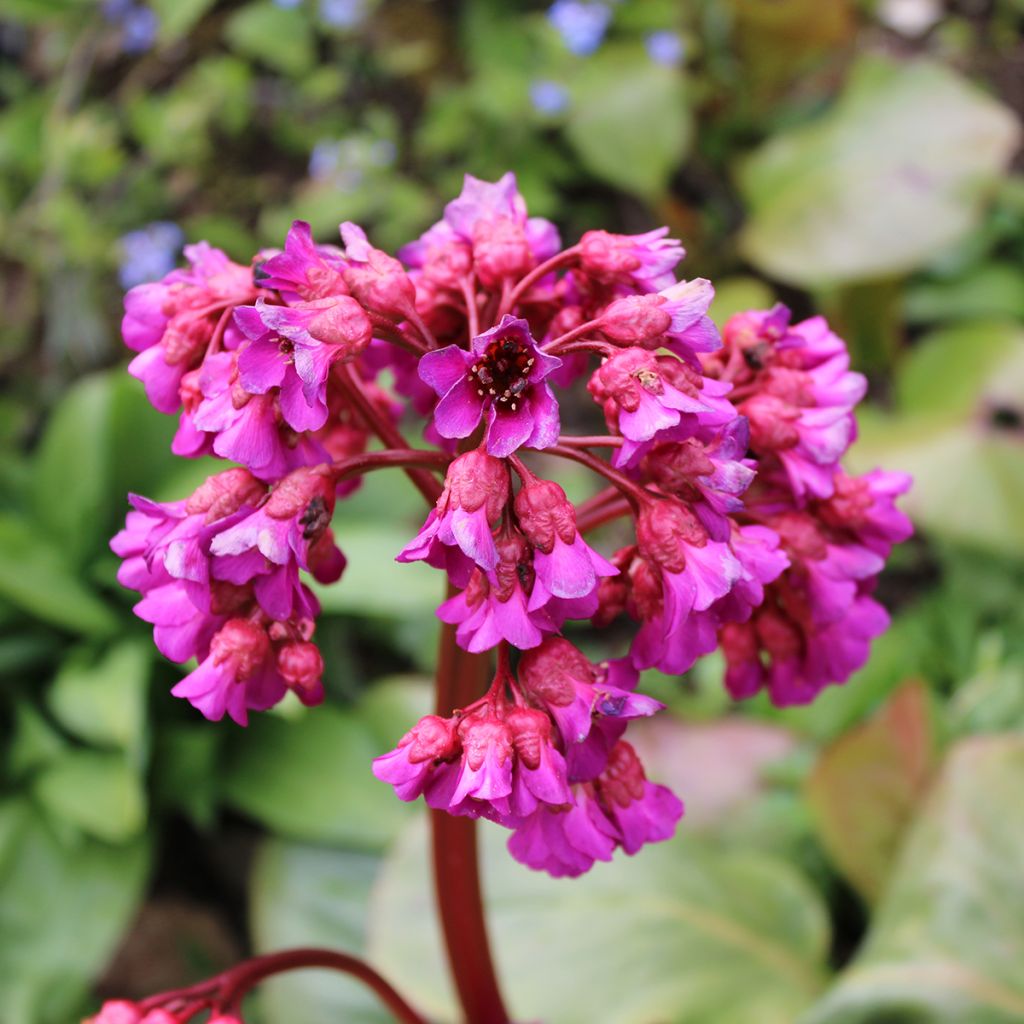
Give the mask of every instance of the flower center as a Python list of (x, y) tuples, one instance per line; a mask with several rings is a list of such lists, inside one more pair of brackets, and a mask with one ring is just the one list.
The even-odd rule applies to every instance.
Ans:
[(536, 360), (524, 343), (514, 336), (498, 337), (488, 345), (481, 357), (472, 367), (467, 379), (475, 383), (478, 396), (492, 400), (515, 411), (520, 397), (529, 385), (529, 374)]

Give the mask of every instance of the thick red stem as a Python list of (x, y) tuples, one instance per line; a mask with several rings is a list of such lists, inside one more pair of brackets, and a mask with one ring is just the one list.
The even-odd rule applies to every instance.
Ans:
[[(508, 1024), (509, 1017), (503, 1003), (490, 952), (479, 877), (475, 820), (451, 815), (441, 811), (432, 811), (433, 861), (436, 899), (451, 970), (466, 1024)], [(441, 633), (436, 680), (437, 714), (449, 716), (453, 709), (470, 705), (483, 693), (491, 679), (490, 659), (487, 654), (470, 654), (456, 645), (454, 625), (443, 625)]]

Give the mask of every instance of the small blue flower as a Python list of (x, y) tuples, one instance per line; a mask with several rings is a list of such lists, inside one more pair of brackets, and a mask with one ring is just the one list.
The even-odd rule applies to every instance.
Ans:
[(320, 16), (326, 24), (334, 28), (347, 29), (356, 28), (364, 19), (366, 15), (366, 0), (320, 0), (319, 8)]
[(549, 80), (536, 80), (531, 83), (529, 91), (531, 102), (535, 110), (542, 115), (551, 116), (562, 113), (568, 107), (569, 97), (567, 89), (559, 83)]
[(101, 9), (106, 20), (119, 26), (121, 30), (121, 48), (124, 53), (134, 55), (144, 53), (154, 45), (159, 29), (160, 23), (158, 15), (150, 8), (129, 0), (105, 0)]
[(685, 42), (677, 32), (665, 30), (652, 33), (646, 37), (645, 44), (650, 59), (656, 63), (668, 66), (677, 66), (682, 64), (685, 57)]
[(547, 16), (549, 21), (558, 32), (568, 50), (577, 55), (584, 56), (591, 54), (599, 47), (605, 35), (612, 16), (611, 8), (605, 3), (576, 0), (556, 0), (549, 9)]
[(340, 156), (338, 141), (321, 141), (316, 143), (311, 153), (308, 166), (309, 176), (315, 180), (325, 180), (332, 176), (338, 168)]
[(178, 261), (178, 255), (184, 243), (184, 233), (176, 223), (165, 221), (157, 221), (122, 236), (120, 240), (121, 258), (119, 275), (122, 286), (127, 289), (142, 283), (158, 280), (174, 269)]

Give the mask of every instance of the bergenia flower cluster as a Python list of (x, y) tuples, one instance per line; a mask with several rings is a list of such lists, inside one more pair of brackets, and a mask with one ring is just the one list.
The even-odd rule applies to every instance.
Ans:
[[(697, 658), (721, 647), (728, 665), (725, 684), (736, 699), (764, 690), (776, 705), (809, 702), (825, 685), (849, 678), (888, 619), (871, 592), (891, 548), (911, 531), (895, 502), (910, 480), (881, 470), (851, 478), (839, 464), (857, 433), (853, 410), (866, 389), (842, 342), (820, 317), (794, 324), (784, 307), (738, 314), (719, 332), (707, 313), (714, 291), (706, 279), (676, 279), (684, 249), (662, 229), (631, 236), (592, 231), (565, 248), (551, 222), (530, 217), (511, 173), (494, 184), (470, 178), (438, 222), (394, 257), (374, 247), (356, 224), (341, 225), (341, 245), (318, 245), (305, 223), (295, 222), (281, 250), (262, 251), (244, 266), (204, 243), (185, 248), (189, 267), (132, 289), (125, 299), (124, 340), (138, 353), (130, 366), (158, 410), (180, 418), (173, 451), (187, 458), (211, 453), (233, 464), (179, 502), (160, 504), (138, 496), (112, 548), (124, 559), (119, 579), (143, 595), (136, 607), (168, 659), (197, 664), (172, 691), (213, 720), (227, 715), (240, 724), (293, 692), (308, 705), (323, 699), (323, 661), (313, 638), (319, 607), (307, 580), (337, 581), (346, 564), (329, 525), (335, 508), (371, 469), (401, 467), (431, 504), (422, 528), (395, 557), (428, 563), (447, 577), (449, 592), (436, 612), (468, 653), (496, 652), (493, 683), (471, 703), (422, 718), (372, 769), (403, 799), (506, 826), (515, 858), (557, 876), (576, 876), (621, 847), (627, 854), (672, 834), (684, 807), (672, 792), (648, 779), (626, 727), (662, 707), (637, 689), (642, 669), (685, 673)], [(594, 661), (562, 634), (573, 621), (606, 627), (620, 619), (635, 621), (631, 642), (613, 661)], [(556, 457), (581, 463), (601, 486), (578, 505), (548, 475)], [(564, 434), (565, 395), (578, 382), (570, 419), (593, 418), (593, 434)], [(605, 525), (621, 546), (601, 553), (592, 532)]]

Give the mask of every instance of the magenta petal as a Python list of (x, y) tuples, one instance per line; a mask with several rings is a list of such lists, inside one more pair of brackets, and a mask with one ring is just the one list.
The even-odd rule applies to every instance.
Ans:
[(472, 361), (473, 356), (453, 344), (442, 349), (426, 353), (419, 361), (418, 370), (419, 377), (434, 389), (439, 396), (445, 395), (458, 381), (466, 376), (467, 368)]
[(462, 380), (449, 390), (437, 405), (435, 412), (435, 424), (441, 436), (449, 438), (460, 438), (469, 436), (476, 428), (479, 423), (483, 409), (482, 403), (477, 399), (468, 383)]

